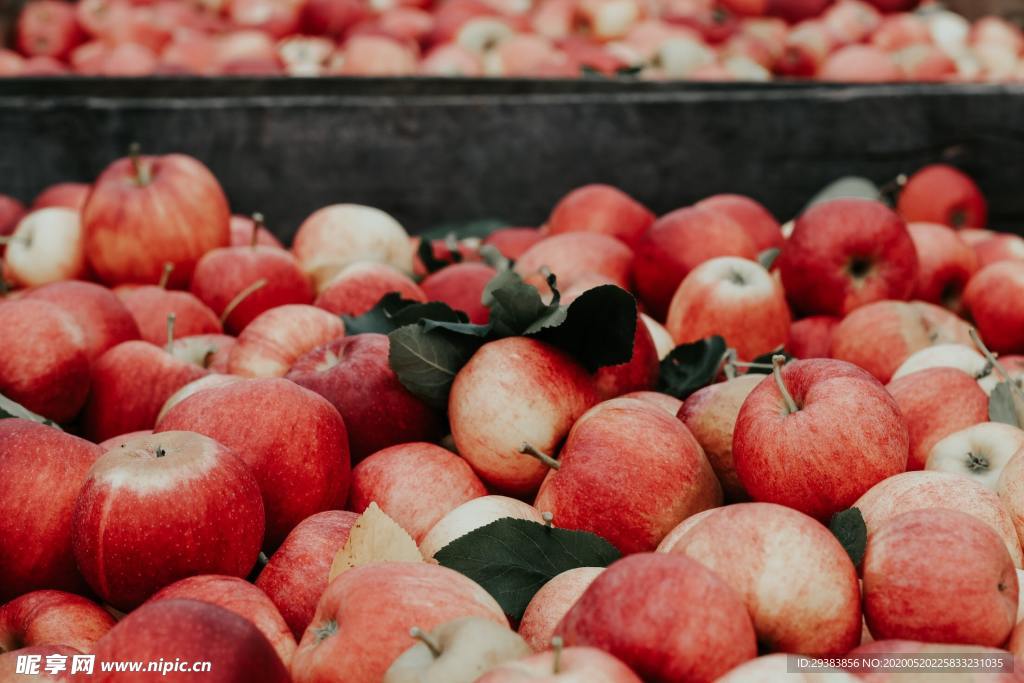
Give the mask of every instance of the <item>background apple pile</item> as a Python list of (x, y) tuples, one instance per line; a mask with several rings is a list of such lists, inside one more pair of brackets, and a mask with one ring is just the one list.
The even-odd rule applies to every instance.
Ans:
[(1024, 37), (1017, 26), (991, 16), (972, 24), (957, 14), (918, 0), (198, 0), (78, 0), (30, 0), (18, 20), (14, 50), (0, 50), (0, 75), (55, 75), (71, 72), (88, 75), (135, 76), (154, 74), (289, 74), (293, 75), (574, 77), (584, 74), (638, 74), (641, 78), (762, 81), (777, 76), (842, 81), (1016, 81), (1024, 77), (1021, 61)]
[(566, 194), (540, 229), (502, 226), (483, 237), (419, 240), (379, 209), (339, 203), (313, 212), (286, 249), (255, 219), (234, 216), (216, 178), (193, 157), (130, 155), (111, 164), (91, 186), (71, 183), (48, 188), (27, 209), (9, 197), (0, 200), (5, 292), (0, 312), (0, 438), (0, 681), (18, 654), (92, 652), (102, 660), (212, 660), (204, 681), (511, 683), (525, 681), (607, 683), (790, 680), (784, 655), (1007, 650), (1024, 657), (1018, 581), (1024, 528), (1024, 308), (1024, 239), (986, 230), (987, 202), (971, 179), (948, 165), (927, 166), (902, 183), (895, 197), (823, 199), (785, 227), (749, 197), (718, 195), (660, 217), (612, 186), (589, 185)]

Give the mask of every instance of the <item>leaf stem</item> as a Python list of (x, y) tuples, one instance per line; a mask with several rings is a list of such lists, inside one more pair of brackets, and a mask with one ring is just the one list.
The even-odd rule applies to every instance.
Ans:
[(785, 355), (777, 354), (772, 357), (772, 364), (773, 374), (778, 388), (782, 396), (786, 406), (787, 414), (796, 413), (799, 409), (796, 403), (788, 389), (782, 377), (782, 367), (786, 361)]
[(537, 449), (527, 442), (523, 442), (519, 450), (520, 453), (530, 455), (549, 467), (556, 470), (560, 470), (560, 463), (549, 455)]
[(969, 327), (969, 334), (976, 347), (986, 360), (1007, 383), (1012, 391), (1019, 397), (1024, 399), (1024, 391), (1017, 383), (1005, 368), (998, 360), (996, 355), (988, 349), (982, 340), (975, 327)]
[(434, 658), (439, 658), (442, 654), (440, 647), (430, 638), (428, 634), (418, 627), (413, 626), (410, 630), (410, 636), (415, 639), (423, 643), (431, 653)]

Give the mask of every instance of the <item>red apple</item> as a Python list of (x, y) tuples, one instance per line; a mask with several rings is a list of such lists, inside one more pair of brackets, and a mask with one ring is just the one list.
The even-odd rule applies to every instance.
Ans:
[(1024, 314), (1016, 304), (1024, 292), (1024, 262), (1003, 261), (989, 265), (972, 277), (964, 293), (964, 303), (974, 320), (982, 337), (989, 348), (995, 353), (1024, 353)]
[(541, 652), (530, 657), (502, 664), (492, 669), (475, 683), (642, 683), (640, 678), (618, 659), (598, 649), (589, 647), (570, 647), (556, 651)]
[(892, 376), (893, 380), (899, 379), (912, 373), (931, 368), (942, 367), (948, 367), (960, 369), (979, 380), (979, 384), (984, 388), (983, 381), (989, 378), (992, 369), (985, 358), (973, 345), (969, 346), (961, 343), (955, 344), (940, 344), (924, 348), (910, 355), (897, 369)]
[(638, 316), (634, 336), (632, 356), (628, 362), (616, 365), (600, 367), (594, 374), (594, 382), (600, 397), (606, 399), (633, 392), (652, 390), (657, 384), (660, 367), (660, 359), (657, 348), (647, 325)]
[(313, 618), (318, 600), (328, 585), (329, 572), (335, 555), (345, 544), (351, 529), (359, 517), (355, 513), (338, 510), (329, 510), (310, 515), (296, 526), (270, 558), (256, 580), (256, 586), (264, 591), (274, 603), (296, 638), (300, 638)]
[(543, 652), (550, 647), (557, 625), (595, 579), (604, 571), (604, 567), (580, 567), (562, 572), (551, 579), (538, 590), (530, 601), (520, 621), (518, 632), (529, 645), (537, 652)]
[[(743, 599), (751, 615), (761, 649), (817, 656), (842, 655), (859, 644), (862, 625), (859, 588), (856, 570), (847, 553), (828, 529), (809, 517), (787, 507), (765, 503), (740, 503), (715, 510), (682, 534), (666, 552), (683, 554), (699, 562), (729, 584)], [(731, 539), (727, 546), (720, 542), (725, 538)]]
[(342, 36), (348, 29), (366, 16), (369, 11), (367, 3), (362, 0), (307, 0), (303, 9), (303, 26), (310, 34), (337, 37)]
[[(21, 202), (14, 198), (9, 196), (0, 194), (0, 237), (9, 235), (13, 233), (18, 224), (26, 213), (26, 208)], [(0, 248), (0, 256), (3, 252), (3, 248)]]
[(1024, 238), (1013, 234), (991, 234), (987, 231), (963, 229), (959, 234), (965, 242), (975, 233), (990, 234), (986, 237), (979, 236), (976, 240), (969, 241), (976, 255), (979, 270), (999, 261), (1024, 261)]
[[(929, 453), (925, 469), (932, 471), (944, 471), (967, 477), (997, 492), (1002, 473), (1009, 463), (1024, 447), (1024, 431), (1015, 426), (998, 422), (981, 422), (953, 432), (936, 443)], [(1006, 497), (1001, 498), (1012, 515), (1016, 510)]]
[[(66, 674), (66, 668), (64, 671), (48, 672), (45, 667), (47, 655), (67, 658), (63, 661), (70, 662), (72, 657), (83, 654), (70, 646), (52, 645), (38, 645), (20, 649), (16, 651), (0, 653), (0, 683), (22, 683), (26, 680), (49, 681), (65, 683), (69, 680)], [(25, 673), (20, 673), (19, 667), (23, 661), (21, 657), (35, 657), (38, 664), (38, 673), (33, 675), (32, 679), (26, 679)]]
[[(868, 542), (863, 567), (865, 618), (875, 639), (904, 639), (997, 647), (1005, 643), (1015, 625), (1018, 599), (1018, 583), (1013, 561), (997, 534), (985, 523), (963, 512), (949, 509), (914, 510), (897, 516), (876, 528)], [(956, 561), (949, 561), (946, 555), (948, 548), (956, 548)]]
[(543, 233), (535, 228), (527, 227), (510, 227), (496, 230), (484, 240), (484, 245), (491, 245), (498, 249), (506, 258), (516, 260), (531, 247), (546, 237)]
[(0, 468), (5, 474), (0, 480), (0, 546), (14, 550), (0, 554), (0, 603), (18, 596), (43, 587), (83, 592), (84, 584), (75, 566), (71, 543), (71, 515), (77, 495), (89, 469), (102, 452), (95, 445), (55, 429), (26, 420), (0, 419)]
[(260, 222), (259, 223), (250, 217), (238, 215), (232, 215), (230, 221), (230, 246), (237, 247), (253, 245), (284, 248), (280, 241)]
[(231, 351), (237, 342), (235, 338), (227, 335), (219, 334), (201, 334), (173, 340), (171, 352), (175, 357), (216, 373), (227, 374), (227, 366)]
[(908, 228), (916, 250), (919, 264), (917, 282), (913, 296), (918, 299), (943, 306), (955, 312), (961, 312), (961, 296), (965, 286), (977, 268), (977, 258), (973, 249), (958, 237), (957, 233), (947, 226), (930, 223), (909, 223)]
[(476, 324), (485, 324), (489, 321), (490, 310), (482, 304), (482, 298), (485, 287), (497, 273), (493, 268), (481, 263), (461, 262), (447, 266), (427, 276), (419, 283), (426, 300), (443, 302), (455, 309), (465, 312), (469, 317), (470, 322)]
[[(1024, 538), (1024, 459), (1017, 452), (1006, 462), (996, 483), (995, 490), (1004, 507), (1009, 513), (1017, 532), (1018, 539)], [(1023, 614), (1020, 619), (1024, 619)]]
[(226, 9), (229, 21), (237, 28), (259, 30), (276, 39), (297, 32), (299, 28), (303, 3), (297, 0), (228, 0)]
[(837, 317), (825, 315), (808, 317), (800, 320), (793, 321), (790, 327), (788, 338), (784, 347), (786, 351), (794, 357), (799, 359), (822, 358), (830, 358), (833, 331), (840, 321)]
[(291, 254), (277, 247), (252, 245), (252, 246), (218, 248), (206, 253), (196, 264), (190, 288), (191, 292), (223, 320), (224, 327), (229, 333), (237, 335), (254, 319), (267, 310), (287, 304), (310, 304), (313, 297), (310, 283)]
[(177, 339), (198, 335), (218, 334), (222, 332), (222, 326), (217, 316), (210, 308), (194, 295), (188, 292), (169, 290), (156, 285), (118, 287), (115, 292), (123, 304), (131, 313), (137, 324), (143, 340), (155, 345), (162, 346), (167, 344), (167, 321), (170, 314), (175, 315), (174, 335)]
[(724, 337), (728, 346), (735, 349), (739, 358), (748, 361), (781, 347), (787, 339), (790, 325), (790, 313), (782, 287), (773, 276), (756, 262), (736, 257), (719, 257), (703, 262), (688, 273), (673, 296), (665, 325), (677, 344), (687, 344), (715, 334)]
[(437, 440), (443, 434), (443, 417), (411, 394), (402, 386), (388, 362), (389, 339), (384, 334), (361, 334), (335, 340), (308, 352), (293, 364), (286, 378), (325, 397), (345, 419), (352, 461), (358, 462), (374, 452), (399, 443)]
[(30, 410), (57, 422), (66, 422), (75, 417), (83, 406), (90, 386), (89, 375), (89, 362), (85, 334), (74, 318), (58, 306), (47, 301), (22, 298), (5, 301), (0, 300), (0, 345), (5, 351), (0, 356), (0, 393)]
[(0, 607), (0, 652), (16, 650), (26, 647), (46, 645), (58, 645), (70, 647), (81, 652), (90, 652), (95, 642), (116, 623), (110, 613), (93, 602), (78, 595), (57, 590), (38, 590), (26, 593)]
[(190, 599), (222, 607), (246, 619), (256, 626), (272, 645), (285, 666), (289, 665), (297, 645), (295, 638), (272, 601), (262, 590), (243, 579), (233, 576), (206, 574), (182, 579), (163, 588), (147, 600), (147, 604), (174, 599)]
[(641, 300), (655, 318), (664, 319), (675, 291), (686, 275), (699, 264), (718, 256), (737, 256), (754, 260), (758, 253), (757, 247), (742, 226), (724, 212), (694, 207), (676, 210), (658, 219), (635, 246), (636, 258), (634, 265), (636, 289)]
[(545, 474), (546, 465), (519, 451), (525, 442), (542, 451), (552, 453), (568, 432), (575, 420), (598, 400), (591, 376), (567, 354), (541, 342), (523, 337), (510, 337), (485, 344), (456, 375), (449, 397), (449, 414), (453, 437), (459, 453), (467, 460), (484, 482), (498, 490), (521, 494), (531, 493), (539, 486)]
[(83, 415), (84, 433), (96, 442), (130, 432), (153, 428), (160, 410), (169, 397), (182, 387), (208, 373), (204, 368), (176, 358), (164, 349), (144, 341), (127, 341), (111, 348), (97, 359), (91, 369), (91, 389)]
[(427, 631), (455, 618), (471, 616), (484, 617), (504, 626), (507, 622), (500, 607), (483, 588), (457, 572), (437, 565), (421, 563), (381, 562), (349, 569), (330, 583), (320, 600), (313, 620), (300, 642), (291, 670), (295, 683), (310, 683), (314, 681), (343, 680), (347, 683), (378, 683), (394, 659), (412, 644), (409, 631), (413, 626)]
[(487, 495), (487, 490), (464, 460), (451, 452), (433, 444), (420, 442), (400, 444), (378, 451), (358, 464), (352, 471), (352, 484), (348, 507), (360, 514), (372, 503), (377, 503), (383, 511), (411, 535), (417, 544), (441, 518), (464, 502)]
[[(816, 18), (821, 12), (816, 12), (812, 15), (804, 17), (787, 34), (781, 55), (775, 66), (776, 72), (783, 76), (814, 77), (836, 46), (836, 40), (823, 21)], [(795, 4), (809, 2), (820, 2), (820, 0), (777, 0), (781, 4)]]
[(856, 44), (843, 46), (827, 57), (817, 73), (817, 78), (824, 81), (833, 81), (850, 83), (859, 82), (894, 82), (903, 80), (903, 74), (892, 57), (887, 53), (873, 46)]
[(268, 310), (258, 316), (242, 331), (228, 357), (228, 372), (247, 377), (280, 377), (285, 375), (296, 361), (307, 353), (344, 335), (344, 325), (340, 318), (319, 308), (303, 304), (290, 304)]
[(908, 427), (896, 403), (877, 380), (854, 365), (837, 360), (816, 359), (792, 362), (782, 369), (776, 363), (775, 378), (767, 378), (752, 391), (740, 410), (734, 430), (733, 456), (739, 480), (754, 500), (787, 505), (816, 518), (826, 520), (833, 514), (846, 508), (877, 483), (906, 469), (909, 449)]
[(395, 291), (404, 299), (422, 302), (427, 301), (427, 296), (409, 277), (387, 264), (374, 262), (359, 262), (346, 267), (322, 287), (315, 301), (316, 306), (337, 315), (349, 315), (358, 316), (372, 309), (384, 295)]
[(897, 207), (899, 213), (907, 222), (926, 222), (943, 224), (955, 228), (985, 228), (987, 221), (987, 203), (985, 197), (972, 179), (957, 169), (945, 164), (934, 164), (925, 167), (913, 174), (901, 191)]
[[(322, 397), (287, 380), (272, 378), (234, 383), (198, 392), (172, 408), (157, 425), (156, 432), (187, 430), (206, 435), (232, 449), (252, 470), (261, 489), (266, 510), (266, 548), (275, 549), (299, 522), (315, 512), (343, 507), (348, 492), (350, 468), (345, 426), (339, 413)], [(246, 419), (247, 415), (260, 415), (258, 420)]]
[(416, 51), (408, 43), (383, 35), (357, 34), (347, 39), (342, 47), (328, 65), (327, 73), (331, 75), (373, 77), (391, 77), (412, 76), (416, 74), (417, 56)]
[(79, 216), (75, 210), (63, 208), (48, 208), (31, 211), (20, 220), (13, 234), (5, 239), (4, 265), (15, 284), (30, 287), (71, 279), (81, 278), (86, 275), (86, 267)]
[(625, 289), (630, 289), (633, 257), (632, 251), (621, 241), (608, 235), (590, 232), (568, 232), (545, 238), (523, 253), (516, 262), (514, 268), (526, 282), (534, 285), (543, 293), (548, 292), (543, 270), (547, 269), (557, 277), (557, 285), (562, 292), (581, 282), (597, 276), (601, 281), (615, 284)]
[(33, 210), (51, 207), (64, 207), (82, 212), (91, 189), (88, 183), (64, 182), (49, 186), (37, 195), (33, 201), (32, 206)]
[(419, 544), (420, 551), (425, 558), (431, 558), (441, 549), (454, 540), (463, 536), (476, 529), (503, 518), (521, 519), (541, 523), (545, 523), (542, 513), (532, 506), (519, 500), (498, 495), (488, 495), (467, 501), (445, 515), (428, 531)]
[(159, 157), (133, 155), (114, 162), (97, 179), (82, 214), (86, 253), (90, 266), (100, 279), (110, 285), (124, 283), (157, 283), (161, 278), (166, 262), (174, 265), (169, 285), (182, 288), (190, 281), (194, 265), (204, 253), (214, 248), (228, 245), (230, 237), (228, 203), (216, 179), (202, 163), (188, 156), (173, 154)]
[(698, 443), (683, 424), (660, 408), (636, 399), (618, 398), (597, 405), (578, 419), (569, 433), (557, 464), (547, 475), (534, 502), (536, 509), (552, 513), (558, 527), (592, 532), (605, 538), (625, 554), (654, 550), (669, 531), (686, 517), (721, 504), (721, 488)]
[(914, 372), (892, 381), (886, 388), (895, 400), (907, 423), (910, 436), (910, 453), (907, 470), (923, 470), (933, 446), (945, 437), (962, 429), (988, 420), (988, 398), (972, 376), (956, 368), (938, 367)]
[[(169, 680), (168, 672), (187, 672), (174, 677), (198, 677), (209, 683), (230, 683), (243, 680), (249, 683), (289, 683), (290, 679), (286, 668), (269, 642), (255, 625), (246, 619), (223, 607), (192, 599), (173, 599), (145, 605), (134, 611), (120, 622), (97, 643), (95, 653), (97, 662), (133, 661), (158, 663), (162, 668), (131, 674), (132, 680), (141, 683), (155, 683)], [(100, 666), (95, 666), (95, 673), (82, 679), (103, 683), (124, 681), (124, 673), (102, 672)], [(200, 673), (174, 667), (193, 666), (200, 663), (208, 663), (209, 669)]]
[(619, 189), (609, 185), (591, 184), (574, 189), (559, 200), (547, 221), (547, 229), (551, 235), (569, 232), (593, 232), (616, 237), (628, 245), (634, 244), (653, 223), (656, 217), (647, 208)]
[(915, 249), (905, 224), (897, 215), (879, 202), (861, 199), (843, 198), (827, 201), (813, 206), (797, 219), (794, 230), (777, 261), (787, 296), (794, 309), (806, 314), (844, 315), (862, 305), (884, 299), (906, 299), (913, 290), (918, 267)]
[(58, 306), (74, 319), (84, 334), (87, 357), (91, 363), (107, 350), (124, 341), (140, 339), (140, 332), (134, 317), (117, 296), (107, 289), (94, 283), (79, 281), (68, 281), (50, 284), (27, 292), (24, 298), (46, 301)]
[(620, 659), (644, 680), (660, 682), (698, 680), (710, 681), (757, 654), (755, 632), (749, 615), (739, 595), (722, 580), (695, 561), (681, 555), (645, 553), (627, 557), (614, 563), (598, 576), (564, 618), (556, 630), (567, 645), (597, 647)]
[(16, 29), (16, 43), (19, 50), (30, 58), (39, 56), (60, 59), (67, 57), (71, 50), (84, 40), (84, 35), (76, 20), (75, 5), (57, 0), (33, 0), (25, 4), (18, 18)]
[(216, 37), (213, 72), (226, 75), (242, 75), (257, 76), (280, 75), (284, 73), (282, 64), (276, 50), (275, 42), (268, 34), (258, 30), (231, 30)]
[(757, 251), (783, 247), (784, 240), (779, 223), (764, 206), (749, 197), (733, 194), (718, 194), (698, 202), (695, 207), (721, 212), (729, 216), (744, 229)]
[(879, 27), (882, 21), (882, 14), (873, 6), (862, 0), (839, 0), (827, 8), (821, 17), (824, 23), (839, 45), (847, 45), (861, 42), (867, 39), (870, 34)]

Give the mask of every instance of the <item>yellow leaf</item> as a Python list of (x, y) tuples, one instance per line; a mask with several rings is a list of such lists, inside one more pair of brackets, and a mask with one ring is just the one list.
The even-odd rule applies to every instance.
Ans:
[(379, 508), (376, 502), (372, 502), (354, 524), (345, 544), (335, 555), (329, 574), (329, 581), (333, 581), (337, 576), (350, 569), (371, 563), (388, 561), (407, 562), (424, 562), (423, 558), (414, 540), (404, 529)]

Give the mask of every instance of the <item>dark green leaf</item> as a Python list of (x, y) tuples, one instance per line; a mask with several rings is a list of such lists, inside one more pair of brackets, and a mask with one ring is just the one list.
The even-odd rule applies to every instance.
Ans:
[(453, 541), (436, 553), (434, 557), (442, 565), (460, 572), (486, 589), (512, 619), (519, 620), (535, 593), (547, 582), (562, 572), (579, 567), (605, 567), (619, 558), (619, 552), (603, 538), (592, 533), (554, 528), (528, 520), (504, 518), (477, 529)]
[(638, 65), (627, 66), (619, 68), (615, 73), (619, 76), (634, 76), (639, 74), (643, 71), (645, 67), (641, 64), (636, 64)]
[(466, 322), (449, 322), (434, 320), (423, 320), (421, 324), (426, 332), (437, 330), (444, 330), (458, 334), (481, 338), (485, 338), (490, 334), (492, 327), (488, 324), (474, 324)]
[(762, 251), (758, 256), (758, 261), (762, 267), (770, 271), (774, 263), (781, 252), (780, 248), (774, 247)]
[(727, 347), (723, 338), (717, 335), (691, 343), (678, 346), (661, 361), (659, 381), (659, 390), (683, 400), (699, 389), (713, 382), (717, 374)]
[(0, 419), (13, 418), (19, 418), (33, 421), (59, 429), (61, 428), (54, 422), (25, 408), (16, 402), (0, 393)]
[(864, 555), (867, 539), (867, 532), (866, 525), (861, 512), (858, 508), (854, 507), (834, 514), (831, 519), (829, 528), (849, 555), (854, 565), (859, 566)]
[(448, 395), (455, 376), (482, 343), (482, 339), (469, 335), (447, 332), (443, 329), (425, 330), (423, 324), (417, 323), (404, 326), (390, 333), (389, 364), (403, 386), (430, 406), (443, 410), (447, 408)]
[(497, 338), (522, 335), (529, 331), (534, 332), (551, 324), (558, 324), (565, 315), (559, 311), (559, 296), (554, 275), (550, 276), (548, 281), (554, 293), (553, 301), (545, 305), (539, 292), (535, 287), (524, 282), (519, 274), (511, 269), (498, 274), (485, 287), (482, 303), (490, 309), (490, 324)]
[(752, 367), (747, 369), (747, 374), (772, 374), (772, 369), (773, 357), (776, 355), (783, 355), (787, 363), (796, 359), (781, 348), (754, 358), (751, 362), (760, 365), (769, 366), (767, 367)]
[(342, 315), (341, 317), (344, 323), (346, 335), (350, 336), (367, 333), (379, 333), (386, 334), (399, 327), (391, 321), (394, 314), (406, 307), (418, 304), (419, 302), (403, 299), (396, 291), (384, 295), (372, 309), (359, 316)]
[(498, 229), (512, 225), (508, 221), (492, 218), (486, 218), (467, 221), (453, 222), (435, 226), (421, 232), (421, 238), (425, 241), (437, 239), (445, 239), (452, 235), (457, 241), (469, 238), (485, 238)]
[[(433, 241), (428, 239), (421, 239), (418, 249), (418, 256), (420, 261), (428, 273), (433, 273), (455, 262), (454, 259), (448, 260), (435, 257), (433, 246)], [(458, 252), (453, 253), (458, 254)]]
[(996, 385), (989, 398), (989, 421), (1008, 424), (1017, 427), (1021, 427), (1017, 412), (1013, 389), (1008, 382), (1004, 381)]
[(449, 323), (463, 323), (468, 322), (468, 316), (464, 313), (453, 309), (445, 303), (436, 301), (422, 303), (417, 301), (411, 305), (400, 308), (391, 315), (391, 319), (396, 328), (415, 323), (424, 320), (431, 320)]
[(560, 322), (555, 315), (548, 322), (546, 329), (530, 330), (530, 335), (553, 344), (571, 354), (585, 367), (592, 372), (603, 366), (616, 365), (628, 362), (632, 357), (637, 320), (637, 308), (636, 301), (632, 294), (614, 285), (603, 285), (585, 291), (568, 306)]

